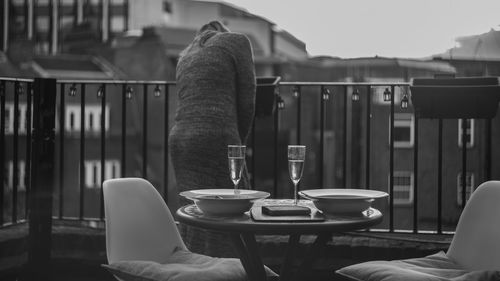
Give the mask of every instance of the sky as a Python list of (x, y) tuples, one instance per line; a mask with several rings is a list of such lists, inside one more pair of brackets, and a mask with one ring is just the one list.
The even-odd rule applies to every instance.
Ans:
[(252, 13), (266, 18), (305, 43), (308, 53), (313, 56), (324, 55), (346, 58), (375, 56), (409, 58), (422, 58), (441, 53), (456, 46), (455, 37), (486, 33), (492, 29), (500, 30), (500, 0), (224, 0), (247, 10)]

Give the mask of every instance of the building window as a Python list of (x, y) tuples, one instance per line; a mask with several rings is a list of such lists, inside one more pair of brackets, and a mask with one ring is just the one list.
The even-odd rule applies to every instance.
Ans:
[[(49, 31), (50, 23), (50, 18), (47, 16), (43, 15), (36, 17), (36, 28), (38, 32), (43, 32), (45, 33)], [(47, 35), (46, 33), (45, 35)]]
[[(26, 134), (27, 130), (26, 131), (27, 123), (27, 104), (25, 103), (21, 103), (18, 108), (19, 110), (19, 133), (22, 134)], [(33, 114), (32, 115), (33, 117)]]
[[(394, 131), (393, 129), (394, 136), (394, 148), (409, 148), (413, 147), (414, 143), (414, 118), (413, 114), (405, 113), (395, 113), (394, 118)], [(389, 120), (389, 126), (391, 126), (390, 119)], [(389, 140), (390, 143), (390, 137)]]
[(8, 134), (13, 134), (14, 129), (14, 113), (13, 106), (11, 106), (8, 104), (6, 104), (5, 107), (4, 115), (5, 129), (5, 134), (10, 135)]
[[(466, 119), (466, 138), (467, 148), (472, 148), (474, 145), (474, 134), (475, 120), (473, 119)], [(462, 119), (458, 119), (458, 146), (462, 148)]]
[(62, 6), (65, 7), (65, 6), (67, 7), (71, 7), (72, 9), (73, 5), (75, 5), (75, 1), (78, 1), (76, 0), (60, 0)]
[[(24, 160), (19, 160), (17, 164), (18, 164), (18, 169), (17, 173), (18, 178), (17, 185), (17, 190), (20, 191), (25, 191), (26, 189), (25, 181), (26, 171), (26, 165)], [(11, 161), (6, 162), (5, 171), (5, 176), (6, 174), (4, 185), (6, 185), (8, 190), (11, 191), (13, 190), (14, 182), (14, 167), (12, 159)]]
[[(101, 120), (102, 116), (101, 111), (101, 105), (91, 105), (89, 106), (85, 106), (85, 125), (85, 132), (99, 134), (101, 130)], [(70, 133), (80, 132), (81, 126), (81, 109), (80, 105), (67, 105), (65, 115), (65, 130)], [(107, 105), (105, 108), (105, 131), (107, 132), (109, 129), (109, 108)]]
[(172, 3), (171, 3), (168, 1), (164, 1), (163, 4), (163, 21), (167, 23), (171, 21), (172, 15)]
[(80, 113), (81, 111), (80, 106), (76, 105), (67, 105), (65, 108), (65, 130), (70, 133), (73, 132), (79, 132), (80, 130), (80, 119), (81, 115)]
[(110, 23), (109, 30), (113, 33), (117, 33), (121, 32), (126, 31), (127, 28), (126, 25), (128, 17), (127, 12), (128, 3), (129, 2), (125, 3), (125, 0), (111, 0), (109, 9), (111, 10), (109, 11), (110, 17)]
[(394, 189), (393, 197), (394, 201), (394, 205), (405, 206), (413, 204), (413, 188), (414, 190), (413, 181), (413, 173), (408, 171), (394, 171), (393, 177)]
[[(5, 109), (4, 113), (5, 119), (5, 134), (8, 135), (12, 135), (14, 132), (14, 103), (9, 102), (5, 104)], [(26, 134), (26, 130), (27, 120), (26, 115), (27, 117), (27, 107), (26, 103), (19, 103), (18, 106), (19, 119), (18, 122), (18, 133), (21, 134)]]
[(116, 33), (121, 32), (125, 30), (125, 24), (126, 20), (124, 16), (112, 16), (111, 19), (111, 24), (110, 28), (111, 32)]
[[(467, 202), (475, 188), (474, 181), (474, 174), (472, 173), (467, 172), (466, 175), (466, 183), (465, 196), (466, 202)], [(463, 191), (462, 182), (462, 173), (457, 174), (457, 204), (462, 207), (462, 189)]]
[[(102, 180), (101, 179), (101, 160), (86, 160), (84, 164), (85, 166), (85, 186), (90, 189), (95, 188), (100, 188)], [(121, 166), (119, 160), (105, 160), (104, 180), (115, 178), (120, 178), (120, 168)]]
[(164, 1), (163, 4), (163, 12), (165, 13), (172, 14), (172, 3), (171, 3), (168, 1)]

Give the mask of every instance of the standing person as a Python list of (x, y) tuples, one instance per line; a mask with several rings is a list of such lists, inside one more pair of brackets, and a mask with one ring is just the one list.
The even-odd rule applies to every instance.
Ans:
[[(175, 123), (169, 134), (169, 148), (179, 191), (214, 188), (233, 188), (229, 173), (227, 154), (227, 144), (245, 144), (254, 118), (256, 84), (252, 48), (249, 40), (245, 35), (232, 32), (220, 22), (212, 21), (201, 28), (190, 45), (181, 53), (176, 72), (177, 88), (179, 101), (175, 118)], [(204, 230), (182, 226), (181, 231), (188, 246), (193, 251), (215, 256), (228, 255), (220, 252), (218, 248), (223, 248), (228, 240), (212, 233), (208, 235)], [(245, 172), (240, 183), (240, 188), (249, 188), (248, 178)]]

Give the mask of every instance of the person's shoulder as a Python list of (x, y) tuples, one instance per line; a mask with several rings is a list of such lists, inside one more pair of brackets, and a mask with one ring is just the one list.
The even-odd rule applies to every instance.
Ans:
[(246, 45), (250, 45), (250, 41), (246, 35), (241, 33), (231, 32), (223, 32), (225, 33), (220, 33), (216, 35), (216, 44), (220, 44), (224, 46), (230, 46), (241, 47)]
[(248, 38), (245, 34), (236, 32), (222, 32), (218, 34), (221, 38), (235, 40), (248, 40)]

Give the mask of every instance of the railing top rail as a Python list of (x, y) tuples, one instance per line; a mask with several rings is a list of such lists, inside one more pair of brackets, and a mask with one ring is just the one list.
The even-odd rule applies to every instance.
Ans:
[(409, 82), (280, 82), (279, 85), (286, 86), (409, 86), (412, 84)]
[[(324, 86), (393, 86), (408, 86), (411, 84), (408, 82), (281, 82), (281, 81), (276, 84), (284, 86)], [(173, 85), (176, 84), (176, 81), (148, 80), (67, 80), (63, 79), (61, 80), (57, 80), (58, 83), (62, 83), (89, 84), (150, 84), (154, 85), (159, 84), (169, 84)]]
[[(412, 84), (409, 82), (341, 82), (306, 82), (302, 81), (288, 82), (278, 81), (277, 84), (283, 86), (409, 86)], [(176, 81), (156, 80), (111, 80), (89, 79), (58, 79), (57, 83), (74, 84), (139, 84), (162, 85), (167, 84), (172, 85), (176, 84)], [(35, 80), (32, 78), (20, 78), (4, 77), (0, 77), (0, 81), (25, 82), (32, 82)]]
[(97, 80), (99, 79), (91, 80), (69, 79), (60, 79), (56, 81), (58, 82), (56, 83), (75, 84), (149, 84), (153, 85), (176, 84), (176, 81), (154, 80)]
[(20, 78), (4, 77), (0, 77), (0, 81), (18, 82), (25, 82), (30, 83), (34, 82), (34, 79), (30, 78)]
[(415, 87), (422, 88), (463, 88), (497, 88), (500, 86), (498, 85), (418, 85)]

